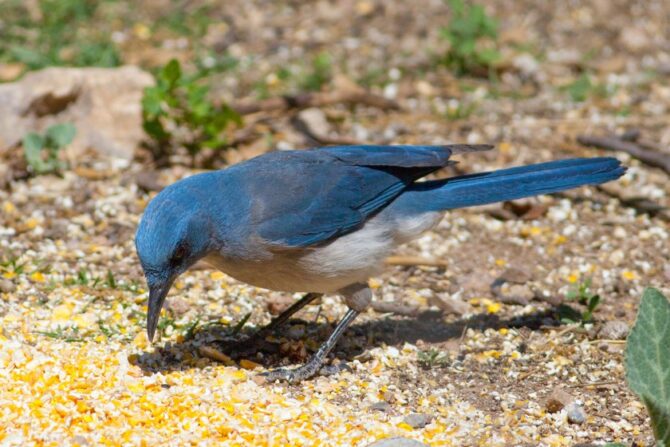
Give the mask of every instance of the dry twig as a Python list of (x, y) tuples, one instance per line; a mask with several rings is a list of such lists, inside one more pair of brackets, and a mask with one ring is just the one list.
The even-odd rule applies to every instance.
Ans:
[(385, 262), (387, 265), (402, 266), (423, 266), (444, 267), (448, 267), (448, 262), (444, 260), (430, 258), (426, 258), (417, 256), (391, 256), (386, 258)]
[(670, 154), (663, 153), (656, 150), (649, 149), (648, 144), (644, 147), (632, 141), (623, 139), (619, 137), (607, 136), (581, 135), (577, 137), (577, 141), (581, 144), (607, 150), (624, 152), (630, 155), (644, 163), (650, 166), (657, 167), (663, 169), (666, 173), (670, 174)]
[(334, 104), (359, 104), (386, 110), (400, 110), (400, 105), (396, 102), (379, 95), (374, 94), (362, 89), (341, 90), (343, 91), (326, 92), (304, 93), (293, 95), (289, 95), (257, 101), (253, 100), (249, 100), (241, 101), (233, 105), (233, 109), (241, 115), (246, 115), (261, 112), (281, 111), (291, 109), (302, 109), (312, 107), (321, 107)]

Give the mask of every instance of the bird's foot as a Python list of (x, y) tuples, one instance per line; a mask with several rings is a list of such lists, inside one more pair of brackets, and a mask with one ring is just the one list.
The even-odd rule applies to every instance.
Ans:
[(317, 374), (320, 368), (321, 364), (312, 364), (309, 362), (306, 364), (296, 368), (279, 368), (260, 374), (266, 381), (273, 382), (277, 380), (292, 383), (297, 383), (307, 379), (311, 378)]
[(344, 362), (341, 362), (335, 365), (324, 365), (316, 363), (309, 362), (301, 367), (293, 368), (279, 368), (260, 374), (266, 381), (271, 382), (278, 380), (290, 383), (297, 383), (313, 377), (317, 375), (328, 376), (333, 375), (345, 370), (351, 371), (351, 367)]

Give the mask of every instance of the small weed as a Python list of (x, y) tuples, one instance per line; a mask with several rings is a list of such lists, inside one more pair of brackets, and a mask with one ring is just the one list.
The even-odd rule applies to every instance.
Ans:
[(241, 124), (241, 117), (233, 110), (225, 104), (215, 105), (208, 98), (209, 86), (201, 83), (201, 75), (185, 76), (178, 61), (173, 59), (156, 75), (156, 86), (145, 89), (142, 101), (144, 130), (152, 140), (148, 144), (156, 160), (164, 161), (182, 147), (186, 149), (195, 164), (195, 156), (204, 148), (220, 149), (226, 147), (226, 138), (223, 132), (232, 124)]
[(180, 323), (171, 316), (166, 315), (160, 318), (157, 326), (157, 330), (161, 337), (171, 336), (174, 333), (181, 334), (184, 340), (189, 340), (193, 338), (198, 330), (201, 321), (199, 317), (192, 321), (185, 323)]
[(141, 286), (140, 282), (136, 280), (131, 280), (129, 281), (125, 281), (118, 283), (118, 286), (121, 290), (130, 292), (134, 294), (139, 294), (143, 292), (143, 288)]
[(139, 325), (144, 328), (146, 324), (147, 313), (135, 310), (131, 310), (131, 311), (128, 318), (131, 320), (136, 320)]
[(448, 0), (452, 13), (452, 18), (449, 25), (441, 29), (442, 37), (449, 42), (450, 47), (442, 61), (448, 67), (454, 70), (458, 75), (471, 74), (476, 75), (487, 74), (491, 75), (494, 64), (500, 59), (500, 55), (495, 46), (495, 42), (498, 37), (498, 25), (496, 20), (486, 14), (483, 6), (469, 4), (462, 0)]
[(25, 263), (20, 263), (18, 256), (12, 256), (4, 257), (0, 261), (0, 270), (13, 275), (19, 275), (24, 273), (25, 269)]
[(60, 159), (59, 152), (71, 143), (75, 137), (76, 131), (75, 127), (71, 124), (58, 124), (49, 127), (43, 135), (33, 132), (28, 133), (23, 140), (24, 156), (28, 165), (33, 173), (38, 175), (52, 173), (59, 173), (67, 167), (66, 163)]
[(562, 304), (558, 309), (558, 315), (561, 322), (568, 324), (580, 323), (582, 325), (593, 321), (593, 314), (601, 301), (601, 297), (597, 294), (591, 293), (591, 281), (589, 277), (583, 281), (575, 288), (571, 289), (566, 295), (566, 299), (570, 301), (575, 301), (587, 309), (581, 312), (568, 305)]
[(26, 12), (26, 2), (14, 0), (4, 0), (7, 4), (0, 19), (0, 26), (3, 30), (3, 37), (0, 41), (0, 60), (25, 64), (28, 69), (37, 69), (55, 65), (84, 66), (116, 66), (120, 64), (120, 58), (117, 48), (111, 40), (109, 30), (87, 27), (97, 16), (99, 2), (88, 0), (39, 0), (35, 2), (36, 13), (31, 15)]
[(178, 35), (191, 38), (195, 40), (201, 40), (206, 33), (208, 27), (212, 21), (211, 17), (214, 12), (214, 6), (205, 4), (186, 8), (181, 6), (175, 7), (169, 7), (161, 17), (155, 23), (155, 28), (164, 28)]
[(157, 326), (157, 330), (162, 337), (169, 336), (177, 329), (177, 325), (175, 319), (169, 316), (163, 316), (159, 318)]
[(106, 324), (103, 320), (99, 320), (98, 325), (100, 330), (107, 338), (111, 338), (116, 335), (121, 335), (120, 331), (116, 328), (110, 325)]
[(237, 335), (242, 329), (246, 323), (247, 323), (251, 316), (251, 313), (247, 313), (233, 328), (232, 331), (232, 335)]
[(387, 72), (380, 68), (371, 68), (366, 71), (361, 77), (358, 81), (359, 84), (367, 88), (376, 87), (383, 87), (387, 85), (389, 81)]
[(50, 331), (36, 331), (37, 334), (45, 336), (54, 339), (61, 340), (67, 342), (80, 342), (84, 341), (88, 337), (82, 336), (79, 332), (79, 328), (76, 326), (67, 327), (59, 326), (55, 329)]
[(419, 364), (424, 368), (429, 369), (435, 367), (443, 367), (447, 365), (449, 361), (449, 355), (436, 349), (432, 348), (431, 349), (423, 351), (418, 352), (417, 356)]
[(198, 326), (200, 322), (200, 318), (198, 317), (192, 322), (188, 324), (184, 325), (180, 328), (182, 330), (184, 339), (187, 340), (193, 339), (197, 331)]
[(473, 102), (469, 103), (465, 103), (460, 101), (456, 101), (453, 103), (449, 103), (447, 107), (445, 114), (446, 118), (451, 121), (456, 121), (470, 117), (477, 109), (477, 104)]
[(301, 90), (318, 91), (332, 79), (332, 60), (328, 53), (322, 52), (315, 56), (311, 63), (311, 67), (299, 82), (299, 86)]
[(104, 283), (105, 286), (111, 289), (117, 289), (118, 285), (116, 280), (111, 270), (108, 270), (107, 273)]
[(615, 86), (609, 86), (606, 84), (596, 83), (592, 80), (591, 76), (583, 72), (577, 79), (561, 88), (561, 89), (567, 93), (574, 102), (584, 102), (592, 96), (596, 96), (602, 98), (608, 97), (615, 93), (616, 89)]
[(76, 285), (81, 286), (89, 286), (92, 282), (91, 275), (89, 271), (83, 268), (82, 268), (77, 271), (76, 277), (67, 277), (64, 281), (64, 286), (72, 286)]

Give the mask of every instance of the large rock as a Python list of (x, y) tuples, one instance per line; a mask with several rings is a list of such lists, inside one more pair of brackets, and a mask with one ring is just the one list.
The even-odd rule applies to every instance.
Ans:
[(116, 68), (51, 68), (29, 73), (18, 81), (0, 85), (0, 152), (19, 144), (25, 134), (31, 131), (42, 131), (52, 124), (70, 122), (76, 126), (77, 136), (67, 152), (70, 157), (78, 155), (88, 148), (109, 156), (130, 159), (143, 137), (141, 110), (141, 100), (144, 88), (153, 84), (153, 76), (133, 66)]

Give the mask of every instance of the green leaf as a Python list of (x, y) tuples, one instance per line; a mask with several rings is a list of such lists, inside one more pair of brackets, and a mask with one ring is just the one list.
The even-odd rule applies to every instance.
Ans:
[(23, 63), (31, 68), (41, 68), (49, 64), (49, 59), (42, 54), (26, 47), (20, 46), (15, 46), (10, 48), (10, 52), (13, 57), (18, 61)]
[(158, 87), (149, 87), (144, 90), (144, 94), (142, 100), (142, 106), (143, 112), (146, 116), (150, 118), (154, 118), (162, 112), (162, 101), (163, 91)]
[(168, 84), (172, 86), (178, 82), (182, 76), (180, 63), (176, 59), (172, 59), (163, 69), (160, 75), (163, 80)]
[(70, 144), (73, 140), (76, 134), (76, 130), (75, 126), (69, 123), (64, 123), (51, 126), (46, 131), (46, 137), (49, 142), (53, 143), (53, 145), (56, 149), (60, 149)]
[(589, 298), (587, 307), (589, 312), (592, 313), (600, 303), (601, 299), (599, 295), (593, 295)]
[(485, 65), (491, 65), (496, 62), (500, 59), (500, 53), (495, 49), (491, 48), (489, 49), (484, 49), (478, 52), (478, 57), (479, 61)]
[(651, 398), (647, 398), (643, 397), (643, 401), (646, 406), (652, 422), (652, 427), (657, 443), (657, 447), (661, 447), (670, 446), (670, 408), (667, 407), (670, 405), (666, 400), (665, 405), (660, 402)]
[(44, 138), (40, 135), (34, 132), (31, 132), (24, 136), (22, 144), (24, 148), (24, 151), (39, 154), (43, 148), (45, 143)]
[(582, 318), (582, 314), (578, 311), (569, 305), (561, 304), (556, 308), (558, 319), (562, 322), (568, 324), (572, 324), (578, 322), (580, 322)]
[(24, 136), (23, 141), (24, 156), (29, 166), (37, 173), (39, 173), (46, 169), (45, 165), (42, 159), (42, 153), (45, 143), (45, 138), (35, 132), (31, 132)]
[(234, 335), (238, 334), (250, 318), (251, 317), (251, 313), (247, 313), (234, 327), (232, 331), (233, 336)]
[(149, 120), (145, 120), (143, 123), (143, 128), (148, 135), (158, 141), (161, 142), (170, 138), (171, 134), (166, 131), (160, 120), (156, 119)]
[(652, 427), (659, 445), (670, 446), (670, 303), (657, 289), (649, 288), (644, 292), (638, 313), (637, 320), (629, 336), (626, 351), (626, 372), (629, 385), (634, 392), (639, 395), (647, 407), (651, 419)]
[(576, 102), (581, 102), (585, 101), (588, 97), (591, 90), (593, 86), (590, 78), (587, 74), (583, 74), (572, 83), (567, 86), (566, 89), (572, 100)]

